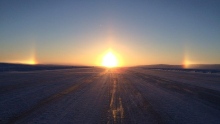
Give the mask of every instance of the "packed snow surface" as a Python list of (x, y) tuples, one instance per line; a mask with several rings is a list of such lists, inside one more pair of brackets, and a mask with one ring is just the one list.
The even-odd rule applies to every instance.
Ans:
[(195, 73), (176, 71), (169, 71), (146, 69), (139, 67), (134, 68), (114, 68), (110, 69), (102, 68), (73, 68), (69, 69), (18, 71), (0, 72), (0, 124), (15, 123), (21, 124), (30, 123), (61, 124), (91, 124), (104, 123), (111, 124), (122, 123), (127, 124), (131, 123), (146, 124), (144, 123), (153, 124), (163, 123), (174, 124), (219, 124), (220, 120), (220, 74), (211, 74)]

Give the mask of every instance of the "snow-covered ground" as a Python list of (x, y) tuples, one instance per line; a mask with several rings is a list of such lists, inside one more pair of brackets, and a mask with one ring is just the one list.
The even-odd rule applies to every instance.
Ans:
[(89, 68), (78, 68), (44, 71), (46, 70), (18, 72), (0, 72), (0, 123), (47, 123), (51, 124), (60, 123), (82, 124), (113, 123), (149, 123), (156, 124), (160, 123), (181, 124), (205, 124), (209, 123), (216, 124), (220, 122), (220, 74), (209, 74), (171, 71), (154, 70), (140, 68), (119, 68), (115, 69)]

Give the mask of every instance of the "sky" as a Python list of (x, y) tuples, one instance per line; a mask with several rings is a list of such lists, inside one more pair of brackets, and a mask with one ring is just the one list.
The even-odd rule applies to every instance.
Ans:
[(28, 63), (47, 64), (93, 65), (100, 65), (103, 57), (109, 50), (118, 58), (119, 66), (150, 65), (148, 64), (220, 64), (220, 0), (126, 0), (42, 0), (0, 0), (0, 62)]

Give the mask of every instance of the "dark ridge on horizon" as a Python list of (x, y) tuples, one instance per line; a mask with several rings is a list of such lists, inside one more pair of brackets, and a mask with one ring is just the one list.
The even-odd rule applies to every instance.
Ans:
[(137, 66), (145, 69), (161, 70), (168, 71), (174, 71), (189, 72), (205, 73), (210, 74), (220, 74), (220, 64), (195, 64), (187, 65), (187, 67), (183, 65), (172, 65), (160, 64), (156, 64), (158, 65), (153, 65)]
[(89, 68), (93, 66), (81, 66), (67, 65), (63, 65), (47, 64), (35, 64), (33, 65), (29, 64), (13, 63), (0, 63), (0, 72), (16, 71), (29, 71), (44, 70), (51, 70), (64, 69), (79, 68)]
[(141, 65), (136, 67), (154, 68), (164, 68), (165, 70), (165, 68), (169, 69), (167, 68), (174, 69), (218, 69), (219, 71), (220, 67), (220, 64), (193, 64), (187, 65), (187, 67), (184, 65), (176, 65), (162, 64), (157, 64), (153, 65)]
[[(6, 63), (0, 62), (0, 72), (17, 71), (28, 71), (45, 70), (52, 70), (63, 69), (80, 68), (86, 68), (97, 67), (101, 67), (99, 66), (92, 66), (74, 65), (68, 65), (50, 64), (37, 64), (31, 65), (31, 64), (13, 63)], [(167, 70), (190, 71), (194, 71), (217, 72), (215, 71), (219, 72), (220, 70), (220, 64), (192, 64), (187, 66), (187, 68), (184, 67), (184, 65), (178, 65), (160, 64), (156, 64), (154, 65), (147, 65), (131, 66), (128, 67), (139, 67), (147, 69), (158, 69)]]

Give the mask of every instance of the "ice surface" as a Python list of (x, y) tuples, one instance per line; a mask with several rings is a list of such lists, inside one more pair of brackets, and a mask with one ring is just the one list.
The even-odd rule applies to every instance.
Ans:
[(95, 68), (77, 68), (44, 70), (16, 71), (4, 71), (0, 73), (0, 123), (48, 123), (52, 124), (57, 123), (77, 123), (82, 124), (87, 123), (91, 124), (104, 123), (156, 123), (184, 124), (186, 123), (205, 124), (209, 123), (216, 124), (220, 123), (220, 75), (216, 74), (193, 73), (189, 72), (158, 70), (147, 69), (140, 67), (135, 68), (117, 68), (113, 69)]

